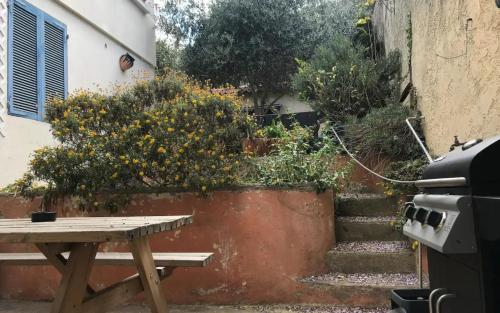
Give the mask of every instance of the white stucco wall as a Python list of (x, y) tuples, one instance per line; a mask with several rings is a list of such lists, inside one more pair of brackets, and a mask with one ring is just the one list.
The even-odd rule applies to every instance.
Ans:
[[(309, 112), (313, 111), (310, 105), (306, 102), (301, 100), (298, 96), (294, 95), (283, 95), (275, 104), (281, 104), (280, 114), (291, 114), (296, 113)], [(243, 104), (249, 108), (253, 108), (253, 101), (249, 98), (245, 98), (245, 103)], [(269, 97), (269, 103), (274, 100), (277, 96), (273, 95)]]
[[(95, 89), (99, 87), (110, 88), (115, 85), (125, 85), (145, 75), (153, 75), (155, 60), (155, 45), (154, 22), (153, 16), (141, 10), (130, 0), (27, 0), (32, 4), (67, 25), (68, 38), (68, 88), (69, 92), (81, 89)], [(21, 176), (27, 168), (29, 157), (33, 150), (42, 146), (54, 144), (47, 123), (7, 115), (4, 111), (2, 115), (2, 108), (6, 108), (6, 96), (0, 92), (0, 115), (4, 120), (2, 128), (4, 135), (0, 134), (0, 187), (5, 186)], [(121, 71), (118, 64), (119, 57), (128, 51), (136, 60), (133, 68), (125, 73)], [(1, 6), (6, 6), (6, 0), (0, 0), (0, 12), (1, 16), (7, 18), (6, 11)], [(6, 64), (0, 66), (0, 75), (6, 77), (7, 73)], [(5, 60), (6, 48), (0, 50), (0, 60)], [(0, 33), (0, 47), (3, 40)], [(0, 91), (3, 83), (0, 77)], [(0, 26), (0, 31), (5, 28)]]

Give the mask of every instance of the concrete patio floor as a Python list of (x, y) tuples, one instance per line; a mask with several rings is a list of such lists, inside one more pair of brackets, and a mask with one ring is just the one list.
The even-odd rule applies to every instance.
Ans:
[[(387, 313), (387, 308), (371, 309), (350, 308), (331, 306), (280, 305), (266, 306), (208, 306), (204, 305), (194, 306), (178, 306), (172, 305), (169, 313), (261, 313), (265, 312), (274, 313)], [(10, 300), (0, 300), (0, 313), (42, 313), (50, 311), (50, 303), (44, 302), (12, 301)], [(151, 313), (147, 307), (139, 305), (128, 305), (114, 310), (108, 313)]]

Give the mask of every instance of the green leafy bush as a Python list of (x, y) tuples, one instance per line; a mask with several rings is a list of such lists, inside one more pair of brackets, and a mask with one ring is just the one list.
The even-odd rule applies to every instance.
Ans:
[[(417, 142), (407, 125), (405, 121), (408, 117), (416, 116), (416, 112), (406, 106), (398, 104), (393, 104), (388, 106), (374, 109), (363, 118), (352, 117), (345, 125), (345, 137), (350, 148), (358, 153), (361, 157), (374, 156), (382, 156), (390, 158), (395, 161), (400, 160), (409, 160), (421, 157), (423, 152)], [(416, 130), (420, 129), (420, 125), (416, 124)]]
[(341, 179), (345, 177), (347, 168), (341, 169), (334, 169), (335, 157), (338, 152), (337, 147), (331, 139), (325, 138), (312, 145), (312, 131), (295, 124), (291, 130), (284, 132), (280, 138), (273, 146), (273, 148), (269, 155), (259, 158), (250, 158), (242, 165), (241, 179), (241, 183), (246, 184), (259, 184), (267, 186), (290, 186), (311, 185), (315, 187), (318, 192), (328, 189), (333, 189), (337, 187)]
[[(398, 161), (390, 163), (388, 167), (385, 169), (384, 174), (387, 177), (398, 180), (413, 181), (422, 179), (423, 171), (429, 164), (427, 160), (423, 158), (417, 158), (417, 159), (406, 161)], [(389, 196), (398, 195), (409, 195), (414, 194), (419, 190), (412, 184), (397, 184), (390, 182), (386, 181), (384, 184), (385, 193)]]
[(216, 94), (179, 74), (172, 73), (149, 81), (142, 81), (124, 92), (108, 95), (83, 91), (69, 97), (66, 101), (56, 100), (47, 108), (47, 118), (51, 125), (53, 135), (61, 143), (55, 147), (46, 147), (35, 151), (28, 172), (16, 183), (17, 189), (23, 196), (32, 196), (40, 181), (44, 184), (46, 204), (65, 196), (77, 196), (81, 201), (82, 208), (116, 208), (117, 199), (109, 193), (117, 190), (135, 188), (157, 188), (174, 186), (186, 189), (194, 189), (204, 193), (213, 188), (232, 183), (242, 151), (241, 140), (253, 127), (252, 120), (242, 111), (240, 100), (233, 94), (222, 95)]
[(376, 61), (365, 56), (364, 48), (356, 45), (347, 37), (341, 36), (335, 36), (331, 41), (317, 49), (312, 59), (307, 62), (298, 60), (299, 69), (293, 80), (293, 86), (302, 98), (310, 102), (316, 110), (323, 112), (336, 121), (344, 122), (350, 114), (360, 117), (365, 115), (373, 108), (382, 107), (391, 102), (391, 98), (397, 97), (394, 93), (398, 90), (400, 66), (398, 55), (393, 53), (388, 57)]

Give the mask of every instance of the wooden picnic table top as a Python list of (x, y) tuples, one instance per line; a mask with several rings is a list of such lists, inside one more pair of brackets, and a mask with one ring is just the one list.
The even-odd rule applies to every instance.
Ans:
[(32, 223), (30, 219), (0, 219), (0, 242), (17, 243), (53, 243), (88, 242), (129, 241), (144, 236), (160, 232), (173, 230), (187, 224), (192, 223), (192, 216), (145, 216), (123, 217), (59, 217), (55, 222), (42, 222)]

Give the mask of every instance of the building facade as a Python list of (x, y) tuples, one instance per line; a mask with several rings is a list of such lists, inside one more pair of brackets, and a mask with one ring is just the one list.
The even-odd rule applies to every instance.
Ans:
[[(155, 22), (152, 6), (142, 0), (0, 0), (0, 187), (12, 183), (23, 174), (27, 167), (30, 155), (36, 148), (55, 143), (50, 133), (50, 127), (44, 120), (44, 107), (47, 99), (54, 97), (65, 97), (76, 90), (110, 90), (117, 85), (125, 85), (145, 76), (153, 75), (156, 55), (155, 46)], [(119, 66), (120, 58), (128, 53), (134, 60), (132, 68), (125, 71)]]

